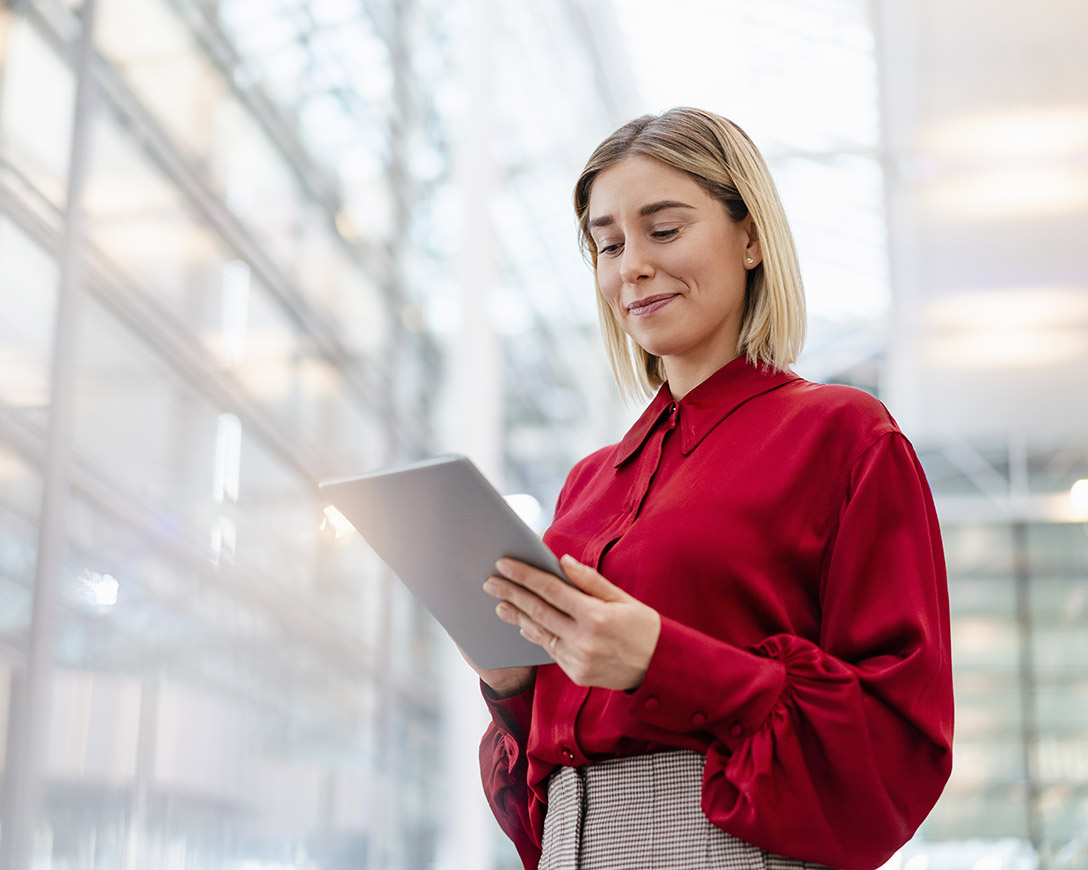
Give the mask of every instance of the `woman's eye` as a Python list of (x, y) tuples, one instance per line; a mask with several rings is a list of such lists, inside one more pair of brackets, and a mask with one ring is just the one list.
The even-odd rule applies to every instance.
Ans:
[(619, 250), (622, 244), (618, 243), (611, 243), (598, 248), (598, 252), (600, 255), (609, 256), (615, 255)]
[(673, 237), (679, 232), (679, 228), (673, 228), (671, 229), (654, 231), (651, 235), (654, 239), (663, 240)]

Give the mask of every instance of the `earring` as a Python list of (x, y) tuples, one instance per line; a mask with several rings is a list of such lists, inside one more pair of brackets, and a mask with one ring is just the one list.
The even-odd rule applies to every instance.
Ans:
[(755, 262), (753, 258), (749, 257), (746, 258), (746, 263), (750, 265), (754, 263)]

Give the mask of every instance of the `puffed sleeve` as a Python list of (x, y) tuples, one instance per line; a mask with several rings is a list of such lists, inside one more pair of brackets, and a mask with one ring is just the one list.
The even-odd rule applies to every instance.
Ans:
[(498, 824), (514, 844), (526, 867), (536, 866), (540, 856), (539, 835), (535, 836), (531, 808), (536, 808), (541, 817), (536, 820), (538, 831), (542, 829), (542, 808), (529, 799), (527, 780), (527, 743), (534, 691), (532, 687), (510, 698), (498, 699), (482, 681), (481, 690), (493, 718), (481, 741), (479, 755), (484, 792)]
[(703, 809), (713, 823), (743, 840), (773, 852), (841, 868), (867, 870), (880, 866), (912, 835), (937, 800), (950, 773), (953, 718), (947, 586), (938, 526), (928, 486), (911, 446), (897, 431), (881, 436), (852, 465), (835, 526), (823, 558), (820, 581), (821, 621), (819, 643), (788, 634), (772, 636), (745, 650), (666, 618), (646, 679), (630, 699), (632, 712), (655, 726), (677, 732), (708, 731), (713, 737), (704, 772)]

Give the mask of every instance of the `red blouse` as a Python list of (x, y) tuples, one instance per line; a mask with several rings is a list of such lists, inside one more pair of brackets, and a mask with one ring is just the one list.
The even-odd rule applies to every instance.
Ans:
[(533, 688), (503, 701), (484, 693), (494, 718), (479, 750), (485, 791), (501, 827), (513, 839), (527, 869), (538, 863), (549, 774), (558, 766), (670, 749), (689, 749), (706, 754), (702, 807), (711, 822), (741, 839), (776, 854), (844, 868), (877, 868), (908, 840), (937, 800), (950, 773), (953, 717), (947, 588), (938, 524), (927, 483), (912, 448), (882, 404), (855, 388), (812, 384), (791, 373), (769, 373), (739, 357), (675, 403), (665, 386), (620, 443), (598, 451), (575, 465), (559, 497), (555, 518), (544, 539), (557, 554), (569, 553), (662, 614), (662, 630), (646, 676), (635, 692), (578, 687), (555, 665), (539, 667)]

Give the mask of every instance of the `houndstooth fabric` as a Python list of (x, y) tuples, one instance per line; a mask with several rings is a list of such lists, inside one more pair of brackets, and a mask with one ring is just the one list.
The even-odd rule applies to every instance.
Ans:
[(608, 760), (583, 767), (561, 767), (551, 776), (539, 870), (744, 870), (827, 870), (819, 865), (773, 855), (744, 842), (714, 826), (703, 813), (700, 806), (704, 756), (695, 752), (675, 751)]

